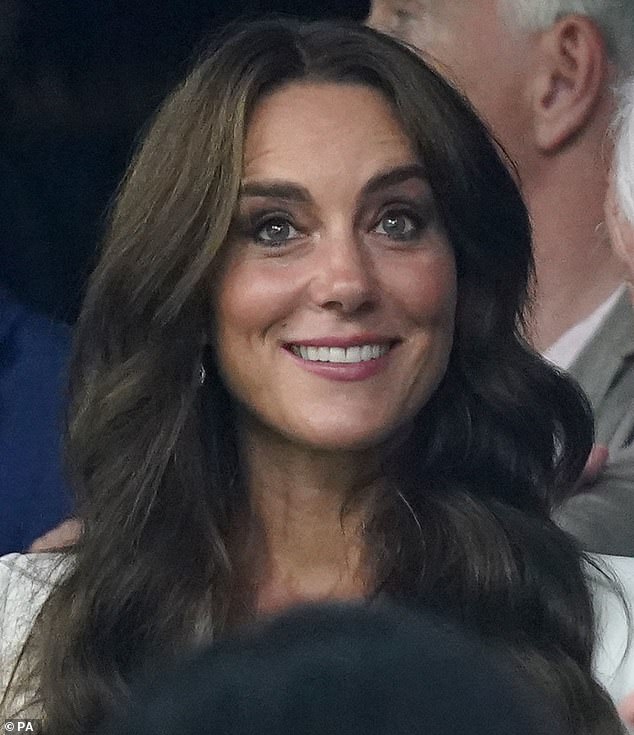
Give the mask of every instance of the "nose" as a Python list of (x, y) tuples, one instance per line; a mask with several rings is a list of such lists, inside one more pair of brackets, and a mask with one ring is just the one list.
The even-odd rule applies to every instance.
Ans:
[(337, 239), (330, 239), (328, 244), (322, 243), (323, 247), (317, 249), (315, 255), (316, 263), (314, 275), (310, 285), (312, 302), (320, 308), (337, 311), (345, 315), (370, 308), (377, 298), (377, 287), (371, 254), (365, 251), (362, 243), (358, 243), (353, 237)]

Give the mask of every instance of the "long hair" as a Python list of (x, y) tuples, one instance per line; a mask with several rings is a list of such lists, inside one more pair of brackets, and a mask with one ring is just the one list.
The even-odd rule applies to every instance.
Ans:
[[(100, 262), (93, 275), (78, 326), (72, 367), (68, 454), (85, 529), (71, 572), (50, 596), (29, 642), (33, 664), (48, 735), (71, 735), (89, 730), (125, 695), (132, 672), (228, 629), (235, 576), (227, 537), (246, 496), (231, 418), (231, 400), (203, 346), (210, 343), (213, 281), (218, 252), (227, 238), (238, 199), (244, 138), (251, 112), (264, 95), (293, 81), (363, 84), (379, 91), (393, 108), (422, 161), (457, 261), (458, 291), (455, 338), (445, 379), (419, 415), (409, 440), (385, 466), (387, 491), (377, 502), (364, 539), (377, 577), (375, 591), (414, 606), (431, 606), (470, 625), (513, 654), (565, 713), (577, 734), (620, 732), (610, 701), (592, 678), (593, 616), (581, 556), (572, 541), (549, 520), (549, 509), (579, 474), (593, 440), (588, 408), (573, 384), (548, 366), (525, 345), (521, 329), (532, 275), (530, 221), (513, 180), (486, 131), (461, 95), (408, 49), (374, 31), (356, 25), (265, 21), (234, 29), (216, 43), (158, 113), (122, 185)], [(200, 387), (199, 368), (204, 360), (209, 379)]]

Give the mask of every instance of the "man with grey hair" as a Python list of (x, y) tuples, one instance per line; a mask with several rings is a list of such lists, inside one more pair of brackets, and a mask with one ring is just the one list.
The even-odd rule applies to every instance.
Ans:
[[(561, 523), (565, 528), (583, 539), (591, 534), (602, 540), (594, 544), (595, 548), (619, 546), (621, 553), (634, 556), (634, 443), (634, 409), (617, 428), (617, 443), (619, 447), (612, 454), (609, 464), (600, 474), (594, 484), (568, 502)], [(634, 74), (631, 79), (621, 85), (621, 102), (615, 124), (616, 140), (612, 170), (605, 206), (605, 217), (614, 251), (627, 267), (626, 279), (630, 285), (630, 298), (634, 295), (632, 287), (634, 280)], [(631, 701), (632, 719), (634, 723), (634, 697)], [(630, 396), (630, 404), (634, 408), (634, 396)]]
[[(630, 549), (626, 553), (633, 557), (632, 528), (634, 524), (634, 421), (631, 416), (616, 430), (621, 436), (623, 446), (614, 453), (610, 463), (600, 475), (592, 488), (569, 501), (565, 520), (570, 529), (580, 534), (587, 532), (589, 509), (594, 519), (594, 530), (598, 529), (606, 539), (605, 543), (614, 545), (619, 539), (630, 538)], [(634, 73), (620, 85), (619, 93), (620, 103), (614, 124), (615, 140), (613, 162), (605, 205), (605, 218), (615, 253), (626, 265), (630, 298), (634, 299)], [(620, 701), (619, 710), (621, 716), (630, 728), (629, 732), (634, 732), (634, 691)], [(630, 401), (634, 406), (634, 395)]]
[[(617, 454), (624, 439), (620, 429), (634, 418), (634, 313), (624, 286), (624, 267), (612, 249), (603, 222), (603, 204), (607, 187), (610, 158), (608, 131), (615, 111), (614, 86), (620, 78), (634, 72), (634, 0), (373, 0), (369, 24), (414, 46), (463, 89), (516, 164), (523, 194), (532, 218), (536, 272), (536, 299), (529, 319), (532, 344), (550, 360), (573, 375), (586, 391), (595, 412), (597, 442)], [(606, 541), (591, 532), (579, 539), (590, 549)], [(617, 543), (614, 548), (601, 548), (605, 553), (620, 554), (625, 550)], [(629, 532), (628, 545), (634, 552), (634, 525)]]

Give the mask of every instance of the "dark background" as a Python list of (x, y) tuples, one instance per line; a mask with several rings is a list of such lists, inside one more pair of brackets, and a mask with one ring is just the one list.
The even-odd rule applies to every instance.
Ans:
[(194, 52), (212, 32), (233, 18), (278, 12), (309, 17), (349, 17), (361, 20), (368, 12), (368, 1), (358, 0), (269, 1), (173, 0), (0, 0), (0, 93), (2, 109), (0, 116), (0, 284), (30, 306), (70, 323), (76, 318), (86, 277), (94, 265), (96, 249), (102, 235), (104, 214), (132, 151), (139, 130), (165, 94), (181, 78)]

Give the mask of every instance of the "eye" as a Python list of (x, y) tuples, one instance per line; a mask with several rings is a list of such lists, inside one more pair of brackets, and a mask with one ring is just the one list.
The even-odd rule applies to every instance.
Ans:
[(395, 9), (392, 15), (390, 32), (399, 38), (404, 35), (405, 35), (410, 25), (417, 20), (417, 17), (408, 9), (404, 7), (400, 7)]
[(387, 236), (395, 240), (410, 240), (414, 239), (420, 235), (421, 225), (420, 219), (413, 214), (402, 211), (389, 211), (382, 216), (374, 228), (375, 233)]
[(398, 25), (402, 25), (411, 21), (414, 17), (411, 13), (406, 10), (402, 8), (398, 8), (394, 13), (395, 19)]
[(274, 245), (279, 245), (291, 240), (295, 239), (301, 235), (296, 228), (286, 219), (282, 217), (273, 217), (257, 225), (254, 235), (254, 239), (259, 242)]

